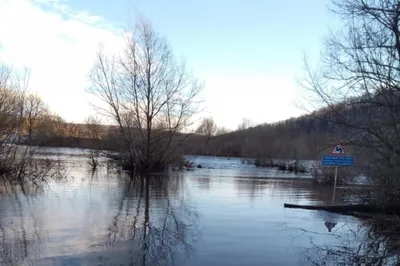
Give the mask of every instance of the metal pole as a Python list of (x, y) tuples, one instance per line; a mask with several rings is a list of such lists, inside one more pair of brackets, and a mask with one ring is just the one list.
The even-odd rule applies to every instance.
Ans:
[(336, 165), (335, 170), (335, 176), (334, 179), (335, 177), (334, 183), (335, 188), (337, 183), (338, 168)]
[(334, 204), (335, 196), (337, 182), (338, 168), (336, 165), (335, 170), (334, 184), (333, 193), (332, 204)]

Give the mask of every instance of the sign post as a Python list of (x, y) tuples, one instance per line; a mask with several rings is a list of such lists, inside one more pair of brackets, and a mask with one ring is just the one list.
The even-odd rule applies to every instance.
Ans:
[(334, 187), (333, 197), (332, 201), (334, 201), (338, 175), (338, 168), (339, 166), (343, 167), (345, 166), (350, 167), (348, 166), (353, 166), (354, 159), (353, 156), (347, 156), (347, 154), (344, 148), (338, 142), (331, 150), (329, 154), (330, 155), (323, 156), (322, 161), (322, 165), (325, 166), (335, 166)]
[(336, 165), (335, 170), (334, 183), (333, 194), (332, 199), (332, 203), (334, 203), (336, 190), (337, 180), (338, 171), (338, 167)]
[(338, 169), (337, 165), (335, 168), (335, 177), (334, 184), (336, 187), (337, 181)]

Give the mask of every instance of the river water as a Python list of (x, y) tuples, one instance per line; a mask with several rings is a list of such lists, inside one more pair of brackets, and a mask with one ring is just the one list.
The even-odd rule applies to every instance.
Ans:
[[(191, 265), (195, 266), (238, 265), (311, 265), (320, 263), (324, 265), (339, 265), (342, 255), (330, 254), (328, 248), (345, 245), (345, 250), (356, 249), (364, 238), (362, 223), (354, 217), (336, 215), (325, 212), (283, 208), (283, 203), (312, 204), (310, 203), (332, 203), (332, 189), (313, 185), (307, 175), (299, 176), (242, 164), (240, 159), (208, 157), (197, 157), (194, 162), (205, 167), (191, 171), (131, 178), (123, 174), (109, 171), (104, 167), (92, 174), (85, 159), (80, 153), (76, 155), (65, 155), (62, 159), (66, 164), (68, 180), (50, 182), (43, 191), (24, 197), (3, 193), (0, 202), (0, 260), (3, 265)], [(351, 261), (361, 254), (347, 251), (346, 260)], [(335, 197), (340, 201), (342, 191), (339, 187)]]

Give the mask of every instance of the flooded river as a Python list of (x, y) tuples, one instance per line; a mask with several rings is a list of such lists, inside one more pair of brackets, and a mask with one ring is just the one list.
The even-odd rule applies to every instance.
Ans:
[[(130, 178), (121, 173), (108, 172), (104, 167), (92, 175), (85, 158), (76, 155), (62, 157), (67, 166), (68, 180), (53, 181), (41, 192), (25, 197), (18, 197), (4, 193), (0, 202), (0, 260), (3, 265), (191, 265), (195, 266), (244, 265), (325, 265), (340, 265), (340, 260), (347, 262), (364, 256), (358, 247), (364, 245), (365, 235), (363, 224), (355, 218), (331, 214), (325, 212), (283, 208), (284, 203), (308, 204), (313, 203), (332, 203), (332, 189), (311, 184), (309, 176), (298, 176), (242, 164), (239, 159), (196, 157), (196, 164), (201, 164), (205, 168), (177, 173)], [(344, 248), (346, 254), (330, 253), (329, 247)], [(340, 187), (335, 197), (340, 198)]]

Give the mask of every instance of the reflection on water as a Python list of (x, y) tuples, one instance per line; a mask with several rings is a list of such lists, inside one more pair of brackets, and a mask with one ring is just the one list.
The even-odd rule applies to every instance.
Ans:
[[(73, 180), (52, 182), (41, 194), (26, 197), (4, 194), (0, 201), (0, 262), (5, 265), (199, 265), (307, 265), (321, 261), (336, 265), (338, 251), (329, 252), (340, 246), (355, 247), (373, 239), (362, 228), (370, 228), (354, 218), (325, 212), (283, 208), (283, 203), (331, 203), (333, 190), (313, 185), (304, 178), (293, 179), (292, 175), (271, 178), (274, 172), (254, 168), (254, 177), (248, 165), (244, 171), (235, 160), (208, 159), (215, 169), (200, 169), (190, 172), (134, 177), (108, 172), (104, 169), (91, 174), (84, 160), (73, 159), (67, 164)], [(369, 248), (369, 257), (380, 251)], [(348, 259), (358, 257), (348, 251)], [(336, 199), (340, 200), (342, 192), (339, 188)], [(206, 165), (207, 161), (203, 156), (202, 163)], [(372, 246), (367, 243), (364, 248)]]
[(312, 236), (311, 240), (314, 246), (304, 249), (304, 262), (308, 265), (400, 265), (399, 246), (399, 240), (396, 236), (400, 232), (389, 232), (383, 232), (377, 228), (376, 222), (372, 223), (368, 221), (364, 221), (357, 226), (349, 227), (347, 231), (340, 235), (335, 235), (334, 244), (328, 245), (324, 243), (317, 243)]
[(112, 176), (97, 173), (97, 177), (88, 175), (88, 180), (80, 178), (68, 184), (53, 184), (46, 195), (41, 195), (17, 202), (15, 197), (4, 196), (1, 202), (0, 232), (1, 236), (0, 251), (1, 262), (5, 264), (28, 262), (40, 265), (166, 265), (178, 264), (192, 253), (192, 245), (198, 237), (198, 214), (190, 205), (186, 198), (182, 176), (151, 176), (130, 178), (126, 176)]

